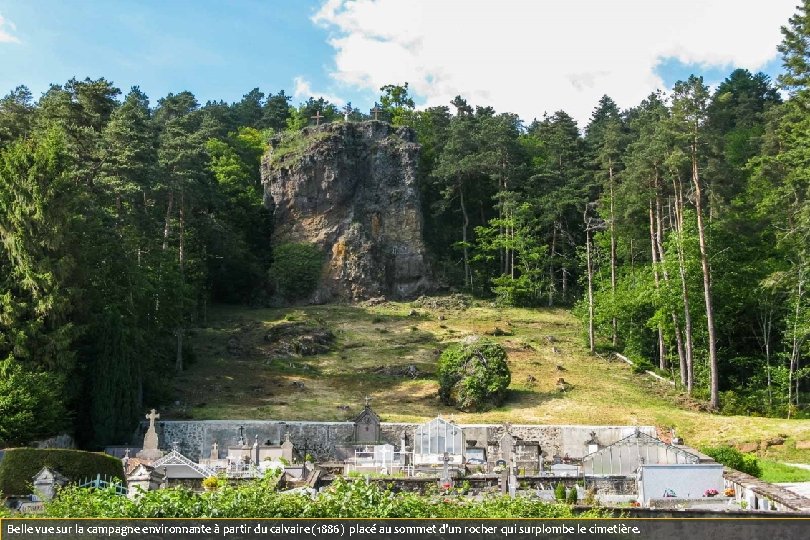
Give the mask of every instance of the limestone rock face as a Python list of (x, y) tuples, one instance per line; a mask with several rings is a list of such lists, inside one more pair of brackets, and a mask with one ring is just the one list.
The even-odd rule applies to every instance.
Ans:
[(315, 303), (334, 301), (353, 301), (383, 296), (393, 299), (407, 299), (429, 291), (432, 285), (422, 233), (422, 214), (417, 183), (417, 162), (420, 148), (411, 129), (394, 127), (379, 121), (330, 124), (303, 129), (300, 140), (291, 142), (278, 138), (271, 140), (271, 145), (262, 162), (262, 177), (265, 193), (265, 205), (274, 212), (274, 245), (290, 242), (315, 244), (324, 252), (326, 262), (317, 288), (310, 300)]

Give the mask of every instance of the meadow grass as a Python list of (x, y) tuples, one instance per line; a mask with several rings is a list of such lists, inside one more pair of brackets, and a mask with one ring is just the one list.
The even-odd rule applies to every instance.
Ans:
[[(795, 449), (795, 440), (810, 440), (810, 421), (709, 414), (677, 388), (644, 375), (633, 374), (629, 365), (606, 356), (592, 356), (585, 350), (581, 324), (565, 309), (498, 308), (483, 302), (463, 310), (413, 308), (409, 303), (387, 302), (379, 306), (329, 305), (273, 309), (252, 309), (224, 306), (212, 308), (207, 324), (192, 333), (196, 362), (174, 382), (175, 399), (181, 404), (167, 412), (167, 417), (206, 419), (269, 419), (345, 421), (361, 411), (364, 397), (370, 395), (374, 409), (384, 421), (423, 421), (439, 415), (464, 423), (518, 423), (616, 425), (654, 425), (664, 437), (673, 429), (691, 446), (757, 441), (781, 435), (788, 436), (785, 445), (770, 447), (762, 456), (776, 460), (810, 461), (810, 451)], [(501, 408), (479, 413), (463, 413), (438, 402), (434, 373), (437, 358), (444, 346), (472, 334), (491, 333), (496, 327), (511, 335), (491, 336), (507, 349), (512, 377), (509, 398)], [(264, 336), (273, 325), (292, 320), (325, 325), (337, 335), (333, 351), (312, 357), (274, 358)], [(379, 373), (386, 366), (405, 368), (413, 364), (420, 374), (416, 379)], [(239, 343), (238, 356), (228, 351), (229, 339)], [(567, 392), (557, 390), (558, 377), (570, 384)]]

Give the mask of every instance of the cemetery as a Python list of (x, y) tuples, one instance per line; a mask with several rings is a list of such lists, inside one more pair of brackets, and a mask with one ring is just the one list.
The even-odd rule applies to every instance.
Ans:
[[(586, 426), (462, 424), (440, 416), (420, 424), (382, 422), (368, 399), (351, 422), (267, 421), (160, 421), (160, 414), (152, 409), (133, 438), (133, 446), (108, 446), (105, 459), (122, 465), (124, 481), (100, 473), (77, 479), (75, 471), (66, 476), (59, 466), (43, 465), (30, 479), (31, 493), (7, 492), (5, 505), (23, 513), (36, 513), (68, 483), (89, 488), (113, 488), (120, 495), (135, 499), (151, 491), (180, 487), (199, 492), (215, 489), (222, 482), (236, 485), (265, 477), (274, 478), (274, 490), (314, 494), (341, 478), (351, 481), (365, 481), (393, 491), (426, 494), (445, 493), (477, 500), (500, 496), (550, 502), (563, 500), (580, 505), (613, 508), (645, 507), (652, 513), (677, 511), (738, 512), (749, 511), (810, 512), (810, 500), (740, 472), (728, 469), (674, 437), (669, 443), (660, 439), (653, 426)], [(5, 475), (12, 460), (0, 461), (0, 479)]]

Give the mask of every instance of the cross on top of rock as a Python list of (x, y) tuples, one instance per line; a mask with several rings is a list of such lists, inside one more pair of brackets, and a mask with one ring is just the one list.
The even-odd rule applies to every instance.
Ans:
[(374, 114), (374, 120), (378, 120), (378, 114), (383, 112), (383, 110), (376, 106), (370, 111)]
[(349, 101), (343, 109), (344, 115), (344, 120), (347, 121), (349, 120), (349, 115), (352, 113), (353, 109), (350, 102)]
[(316, 126), (318, 126), (321, 118), (325, 118), (320, 114), (320, 111), (316, 111), (316, 115), (310, 117), (316, 120)]

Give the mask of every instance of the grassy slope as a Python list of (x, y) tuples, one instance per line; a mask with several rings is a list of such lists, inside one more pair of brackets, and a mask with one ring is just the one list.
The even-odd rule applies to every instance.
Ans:
[(760, 478), (765, 481), (774, 483), (779, 482), (789, 483), (802, 482), (810, 482), (810, 470), (802, 469), (781, 463), (768, 460), (760, 460), (759, 464), (762, 471)]
[[(211, 313), (207, 327), (196, 330), (192, 339), (198, 360), (176, 381), (175, 389), (180, 405), (165, 416), (204, 419), (271, 419), (346, 420), (359, 411), (364, 395), (372, 396), (374, 408), (385, 421), (420, 421), (441, 414), (462, 422), (509, 422), (513, 423), (654, 425), (664, 429), (672, 427), (691, 445), (757, 441), (781, 434), (789, 436), (787, 444), (769, 449), (768, 458), (810, 462), (810, 452), (795, 450), (796, 439), (810, 439), (810, 421), (718, 416), (705, 413), (671, 387), (631, 372), (627, 364), (588, 355), (583, 347), (580, 326), (566, 310), (497, 309), (484, 305), (461, 311), (417, 309), (419, 315), (409, 317), (410, 303), (389, 303), (374, 307), (331, 305), (300, 308), (255, 310), (221, 307)], [(437, 386), (432, 377), (437, 355), (445, 344), (469, 334), (490, 331), (498, 327), (514, 334), (495, 338), (507, 348), (512, 372), (511, 397), (501, 409), (479, 414), (464, 414), (440, 404), (435, 397)], [(337, 350), (327, 354), (291, 361), (269, 358), (263, 337), (268, 327), (286, 319), (324, 321), (338, 336)], [(415, 364), (424, 376), (418, 379), (374, 374), (374, 369), (382, 366)], [(235, 337), (243, 349), (239, 357), (227, 352), (227, 342)], [(573, 386), (563, 394), (555, 389), (558, 376)], [(303, 381), (304, 389), (293, 387), (292, 381)], [(546, 336), (555, 337), (553, 345)]]

